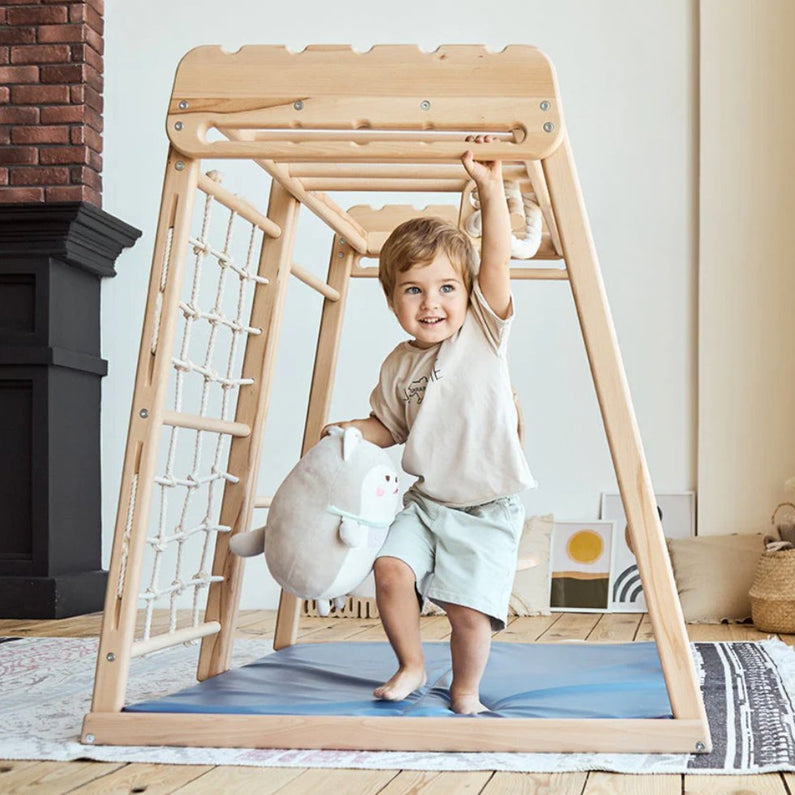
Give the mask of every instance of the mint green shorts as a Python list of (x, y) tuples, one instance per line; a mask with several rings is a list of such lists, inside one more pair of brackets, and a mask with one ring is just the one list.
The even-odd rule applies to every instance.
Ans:
[(521, 500), (515, 495), (501, 498), (481, 505), (459, 508), (445, 506), (410, 488), (404, 497), (404, 509), (397, 515), (379, 552), (377, 557), (395, 557), (405, 562), (415, 573), (417, 592), (421, 602), (426, 598), (444, 608), (446, 602), (465, 606), (489, 615), (494, 632), (505, 627), (510, 596), (515, 574), (518, 546), (523, 527), (525, 511)]

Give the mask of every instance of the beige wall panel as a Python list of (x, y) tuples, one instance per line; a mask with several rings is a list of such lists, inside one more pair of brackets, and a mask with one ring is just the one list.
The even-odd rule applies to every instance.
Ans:
[(795, 3), (787, 0), (701, 0), (701, 63), (699, 344), (698, 525), (700, 535), (765, 530), (774, 504), (787, 497), (782, 481), (795, 473), (795, 147), (795, 94), (792, 89), (795, 72)]

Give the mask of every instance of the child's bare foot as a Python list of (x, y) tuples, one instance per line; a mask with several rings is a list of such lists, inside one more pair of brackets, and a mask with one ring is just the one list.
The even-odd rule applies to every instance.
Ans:
[(409, 694), (424, 686), (427, 680), (424, 667), (415, 668), (401, 667), (388, 681), (373, 691), (374, 698), (393, 701), (400, 701), (407, 698)]
[(450, 699), (450, 707), (453, 712), (464, 715), (472, 715), (488, 711), (488, 708), (483, 705), (480, 701), (477, 693), (466, 693), (454, 694), (451, 690)]

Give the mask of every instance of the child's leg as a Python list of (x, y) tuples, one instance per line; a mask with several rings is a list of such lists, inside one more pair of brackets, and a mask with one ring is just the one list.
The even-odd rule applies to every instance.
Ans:
[(450, 688), (451, 708), (454, 712), (461, 714), (473, 714), (487, 710), (479, 700), (479, 686), (488, 659), (491, 642), (491, 622), (488, 616), (476, 610), (460, 605), (445, 603), (445, 608), (452, 627), (450, 645), (452, 661), (453, 680)]
[(387, 682), (373, 691), (373, 695), (377, 698), (396, 701), (403, 700), (412, 692), (425, 684), (426, 678), (420, 632), (420, 610), (415, 588), (415, 575), (410, 566), (400, 559), (393, 557), (382, 557), (375, 560), (374, 570), (376, 586), (376, 599), (380, 617), (389, 641), (398, 659), (398, 670)]

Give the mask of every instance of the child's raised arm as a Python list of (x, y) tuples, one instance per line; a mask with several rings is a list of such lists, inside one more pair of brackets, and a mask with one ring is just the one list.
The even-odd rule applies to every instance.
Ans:
[[(480, 267), (478, 280), (485, 299), (493, 311), (501, 318), (507, 317), (510, 307), (510, 279), (511, 235), (510, 217), (504, 192), (502, 174), (502, 165), (500, 161), (477, 161), (472, 151), (468, 150), (461, 159), (468, 174), (476, 183), (481, 210), (482, 230)], [(470, 136), (465, 140), (477, 143), (487, 143), (493, 140), (492, 136)]]

